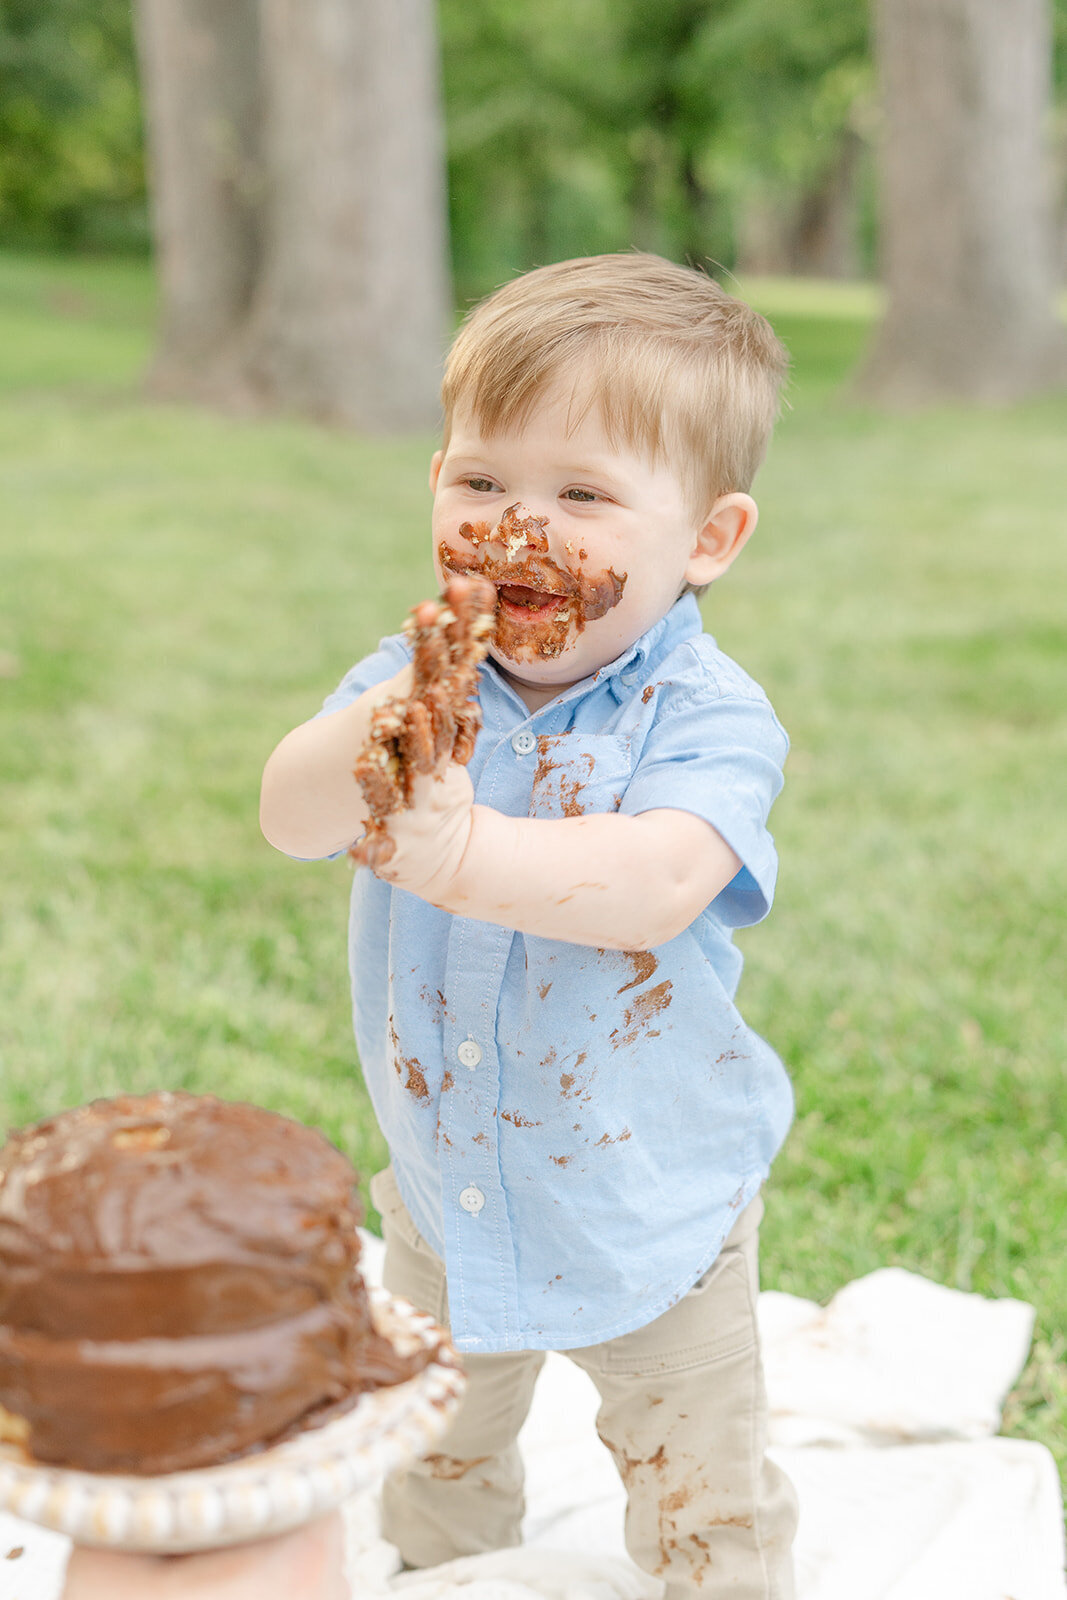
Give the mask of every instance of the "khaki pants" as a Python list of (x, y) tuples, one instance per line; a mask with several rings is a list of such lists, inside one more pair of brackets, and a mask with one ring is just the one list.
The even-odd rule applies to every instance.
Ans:
[[(625, 1544), (637, 1566), (666, 1582), (666, 1600), (792, 1600), (791, 1546), (796, 1524), (796, 1498), (786, 1476), (764, 1456), (767, 1411), (756, 1325), (758, 1227), (763, 1208), (759, 1196), (742, 1213), (714, 1265), (683, 1299), (647, 1326), (601, 1344), (563, 1352), (590, 1375), (601, 1397), (596, 1430), (613, 1457), (627, 1491)], [(383, 1494), (383, 1533), (410, 1566), (420, 1567), (519, 1544), (524, 1510), (522, 1466), (516, 1439), (530, 1406), (543, 1351), (463, 1355), (469, 1387), (439, 1452), (388, 1479)], [(385, 1285), (448, 1327), (444, 1264), (414, 1227), (389, 1168), (372, 1179), (371, 1195), (384, 1220)]]

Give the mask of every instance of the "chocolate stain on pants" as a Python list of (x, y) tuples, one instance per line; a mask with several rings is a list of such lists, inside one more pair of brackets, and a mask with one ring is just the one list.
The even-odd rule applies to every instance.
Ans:
[[(627, 1493), (625, 1536), (629, 1556), (646, 1572), (664, 1581), (667, 1600), (793, 1600), (792, 1546), (797, 1514), (795, 1493), (785, 1474), (765, 1456), (767, 1409), (756, 1322), (758, 1229), (763, 1207), (759, 1196), (743, 1211), (713, 1266), (681, 1301), (647, 1326), (604, 1343), (563, 1352), (592, 1377), (601, 1397), (596, 1430), (615, 1461)], [(529, 1410), (544, 1351), (463, 1356), (469, 1389), (440, 1448), (453, 1463), (470, 1463), (470, 1469), (444, 1478), (426, 1461), (388, 1479), (383, 1495), (383, 1532), (413, 1568), (520, 1544), (525, 1504), (517, 1436)], [(444, 1266), (414, 1226), (388, 1168), (373, 1180), (370, 1192), (382, 1216), (386, 1246), (384, 1284), (448, 1326)]]

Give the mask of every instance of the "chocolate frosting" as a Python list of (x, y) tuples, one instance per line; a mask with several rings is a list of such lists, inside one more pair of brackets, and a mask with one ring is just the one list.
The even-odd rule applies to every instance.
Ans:
[(600, 619), (621, 600), (628, 576), (609, 568), (595, 575), (585, 572), (586, 551), (580, 546), (576, 554), (566, 545), (573, 558), (574, 571), (551, 557), (546, 529), (550, 519), (536, 516), (519, 517), (520, 502), (506, 508), (495, 531), (485, 522), (462, 522), (456, 532), (472, 547), (468, 550), (456, 549), (443, 540), (438, 543), (438, 557), (444, 571), (487, 579), (499, 589), (524, 588), (545, 596), (558, 596), (560, 601), (548, 617), (533, 625), (516, 623), (498, 606), (492, 642), (507, 659), (555, 658), (562, 654), (572, 633), (581, 634), (587, 622)]
[(0, 1406), (29, 1423), (28, 1452), (35, 1460), (96, 1471), (158, 1473), (217, 1463), (327, 1420), (370, 1388), (408, 1379), (429, 1356), (403, 1357), (374, 1330), (358, 1265), (360, 1206), (351, 1165), (319, 1132), (255, 1106), (181, 1092), (95, 1101), (13, 1134), (0, 1152)]

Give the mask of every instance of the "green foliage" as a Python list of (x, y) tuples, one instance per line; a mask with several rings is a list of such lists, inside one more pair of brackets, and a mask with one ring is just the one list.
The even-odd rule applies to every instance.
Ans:
[(534, 8), (518, 0), (441, 0), (455, 269), (462, 296), (479, 294), (514, 271), (551, 258), (638, 246), (683, 259), (735, 262), (745, 209), (755, 197), (781, 209), (825, 185), (841, 158), (843, 139), (866, 130), (871, 92), (864, 0), (637, 0), (550, 0)]
[[(454, 261), (458, 298), (463, 304), (517, 271), (553, 258), (636, 246), (695, 261), (709, 258), (731, 268), (772, 246), (776, 270), (824, 271), (810, 244), (833, 194), (843, 185), (855, 249), (832, 270), (869, 269), (873, 259), (872, 146), (877, 124), (867, 0), (543, 0), (439, 0)], [(147, 238), (144, 161), (130, 0), (0, 0), (0, 240), (9, 245), (143, 246)], [(1067, 0), (1054, 0), (1055, 66), (1061, 97), (1067, 81)], [(1063, 142), (1062, 113), (1054, 137)]]
[(0, 0), (0, 237), (9, 243), (73, 246), (145, 242), (146, 234), (139, 98), (135, 78), (129, 0)]
[[(781, 213), (826, 184), (841, 156), (842, 140), (862, 127), (871, 92), (863, 0), (688, 0), (548, 0), (534, 8), (519, 0), (440, 0), (454, 265), (461, 300), (480, 293), (512, 272), (545, 259), (638, 245), (677, 257), (735, 263), (739, 224), (754, 199)], [(143, 241), (146, 231), (143, 156), (129, 0), (0, 0), (0, 239), (71, 245)]]

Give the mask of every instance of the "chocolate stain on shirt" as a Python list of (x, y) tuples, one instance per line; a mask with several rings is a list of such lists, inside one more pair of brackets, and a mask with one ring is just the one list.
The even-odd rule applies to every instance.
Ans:
[(424, 1072), (417, 1057), (405, 1057), (401, 1054), (393, 1017), (388, 1018), (388, 1026), (393, 1055), (393, 1065), (398, 1077), (403, 1078), (403, 1073), (406, 1069), (407, 1076), (403, 1083), (404, 1088), (419, 1101), (429, 1101), (430, 1095)]
[(625, 1021), (628, 1027), (634, 1023), (643, 1024), (667, 1008), (671, 1003), (672, 982), (668, 979), (636, 996), (625, 1014)]
[(430, 1096), (425, 1076), (420, 1064), (416, 1058), (403, 1058), (403, 1065), (407, 1072), (407, 1077), (404, 1083), (404, 1088), (420, 1101), (428, 1101)]
[(619, 953), (623, 958), (633, 964), (635, 975), (629, 982), (625, 983), (616, 991), (617, 995), (635, 987), (651, 978), (659, 966), (658, 959), (649, 951), (625, 951)]
[(566, 763), (552, 760), (551, 757), (561, 742), (569, 738), (570, 734), (538, 736), (539, 758), (532, 785), (532, 792), (536, 795), (537, 791), (550, 783), (552, 773), (557, 772), (561, 774), (558, 783), (560, 807), (565, 817), (579, 817), (585, 815), (585, 807), (580, 798), (595, 766), (595, 759), (591, 752), (582, 752), (580, 757), (587, 765), (585, 778), (565, 776), (569, 769)]
[[(581, 1096), (587, 1103), (591, 1097), (586, 1079), (579, 1082), (577, 1075), (578, 1069), (587, 1061), (587, 1052), (583, 1051), (578, 1054), (573, 1063), (574, 1071), (561, 1073), (559, 1080), (561, 1095), (566, 1098), (577, 1098)], [(595, 1066), (590, 1076), (595, 1076)]]
[(439, 1026), (446, 1020), (451, 1020), (450, 1015), (447, 1010), (447, 1001), (440, 989), (433, 990), (427, 985), (423, 985), (420, 990), (420, 997), (431, 1010), (431, 1025)]
[[(648, 1024), (671, 1004), (672, 981), (668, 979), (636, 996), (624, 1015), (624, 1032), (618, 1028), (612, 1031), (610, 1036), (615, 1048), (632, 1044), (643, 1030), (648, 1030)], [(657, 1032), (649, 1030), (649, 1036), (658, 1036)]]
[(500, 1113), (501, 1119), (509, 1122), (517, 1128), (529, 1128), (543, 1125), (540, 1121), (534, 1121), (526, 1118), (520, 1113), (516, 1111), (505, 1111)]

